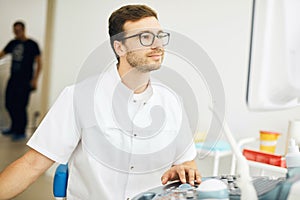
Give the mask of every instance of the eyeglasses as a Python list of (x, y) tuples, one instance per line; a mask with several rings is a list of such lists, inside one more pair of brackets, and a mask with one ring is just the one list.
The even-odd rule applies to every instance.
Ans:
[(159, 39), (161, 42), (163, 46), (164, 46), (168, 45), (170, 36), (170, 33), (165, 32), (161, 32), (156, 35), (154, 33), (150, 32), (144, 32), (123, 38), (122, 40), (124, 40), (135, 37), (139, 37), (140, 44), (147, 47), (147, 46), (151, 46), (154, 43), (155, 37)]

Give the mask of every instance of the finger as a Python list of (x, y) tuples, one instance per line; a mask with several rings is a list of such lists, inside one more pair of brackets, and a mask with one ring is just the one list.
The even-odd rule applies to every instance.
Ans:
[(201, 175), (197, 169), (195, 172), (196, 178), (196, 182), (200, 184), (201, 182), (201, 177), (202, 179)]
[(171, 175), (171, 174), (170, 170), (166, 171), (168, 172), (165, 172), (161, 178), (161, 181), (164, 186), (170, 179)]
[(195, 176), (195, 174), (196, 176), (195, 171), (197, 171), (191, 168), (188, 170), (188, 177), (189, 183), (190, 185), (194, 185)]
[(181, 166), (178, 166), (176, 170), (180, 180), (182, 183), (186, 183), (186, 175), (185, 168)]

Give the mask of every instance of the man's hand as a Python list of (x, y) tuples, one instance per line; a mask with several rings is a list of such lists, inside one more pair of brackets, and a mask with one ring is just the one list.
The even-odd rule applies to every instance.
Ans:
[(32, 79), (30, 83), (31, 89), (32, 90), (36, 90), (37, 88), (37, 79)]
[(169, 181), (179, 180), (183, 183), (187, 183), (187, 182), (192, 185), (194, 185), (194, 181), (195, 181), (200, 184), (201, 182), (201, 176), (194, 161), (189, 161), (182, 164), (172, 166), (169, 170), (165, 172), (161, 178), (162, 183), (163, 185), (167, 183)]

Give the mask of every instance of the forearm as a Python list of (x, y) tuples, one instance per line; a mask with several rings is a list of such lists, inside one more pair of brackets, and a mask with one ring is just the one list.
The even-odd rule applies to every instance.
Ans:
[(23, 156), (11, 164), (1, 172), (0, 177), (0, 199), (10, 199), (24, 191), (31, 184), (43, 173), (53, 164), (53, 161), (43, 156), (34, 150), (30, 150)]
[(34, 72), (33, 79), (39, 80), (38, 79), (38, 78), (42, 69), (42, 63), (40, 55), (39, 57), (38, 55), (35, 59), (35, 61), (37, 65), (37, 66)]
[(37, 56), (35, 59), (37, 66), (34, 72), (33, 77), (31, 81), (31, 86), (33, 90), (37, 89), (37, 86), (38, 78), (42, 68), (42, 64), (40, 56)]

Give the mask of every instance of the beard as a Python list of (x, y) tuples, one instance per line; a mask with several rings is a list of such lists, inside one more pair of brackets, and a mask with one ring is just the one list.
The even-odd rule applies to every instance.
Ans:
[[(141, 55), (136, 52), (132, 51), (127, 53), (126, 58), (127, 62), (134, 68), (140, 72), (144, 73), (156, 70), (160, 68), (164, 57), (164, 50), (160, 49), (153, 51), (152, 52), (145, 55)], [(160, 61), (152, 61), (154, 62), (149, 61), (149, 59), (148, 55), (153, 54), (155, 53), (159, 53), (162, 55)]]

